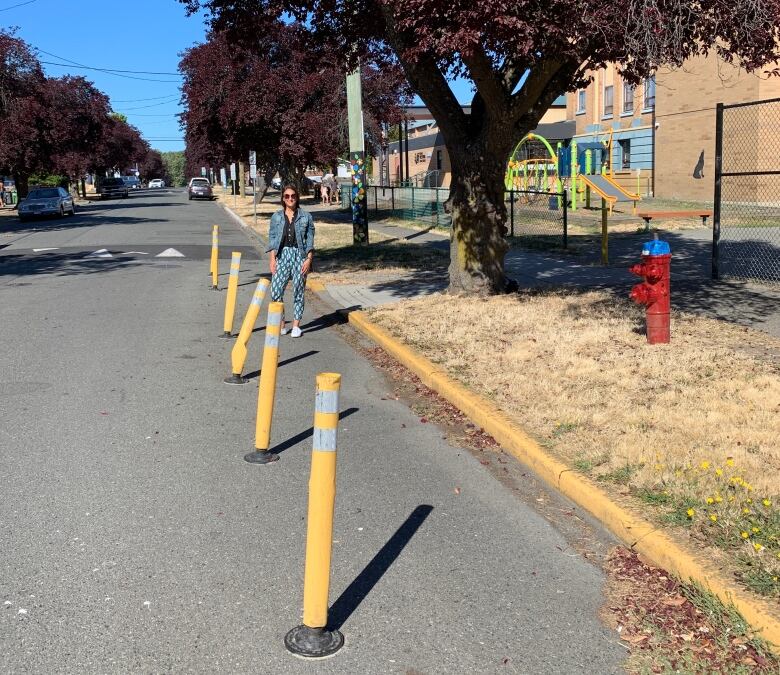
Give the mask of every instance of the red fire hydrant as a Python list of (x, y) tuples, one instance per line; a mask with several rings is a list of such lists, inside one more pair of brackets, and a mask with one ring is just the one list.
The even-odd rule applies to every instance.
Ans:
[(644, 245), (642, 252), (642, 263), (630, 267), (630, 272), (645, 278), (643, 282), (633, 287), (630, 293), (631, 299), (640, 304), (646, 305), (646, 330), (647, 340), (649, 344), (670, 343), (670, 270), (671, 254), (669, 244), (657, 239)]

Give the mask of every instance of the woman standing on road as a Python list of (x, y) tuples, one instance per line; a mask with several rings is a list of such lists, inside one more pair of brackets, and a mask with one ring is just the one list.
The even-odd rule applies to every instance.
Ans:
[[(311, 271), (315, 230), (312, 216), (299, 207), (299, 196), (297, 188), (287, 184), (282, 191), (282, 202), (283, 208), (272, 215), (269, 230), (270, 269), (272, 274), (271, 287), (271, 300), (277, 302), (282, 300), (288, 282), (292, 277), (294, 308), (291, 336), (297, 338), (301, 336), (300, 321), (303, 315), (306, 275)], [(288, 330), (282, 320), (281, 334), (287, 334)]]

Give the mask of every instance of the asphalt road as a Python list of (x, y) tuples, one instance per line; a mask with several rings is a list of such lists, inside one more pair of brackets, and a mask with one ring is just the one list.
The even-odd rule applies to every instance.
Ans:
[[(34, 222), (0, 232), (0, 482), (0, 673), (226, 672), (453, 673), (619, 673), (625, 651), (598, 618), (604, 580), (600, 570), (578, 554), (559, 531), (495, 479), (468, 451), (450, 445), (434, 425), (424, 423), (401, 402), (387, 398), (388, 382), (319, 317), (329, 310), (312, 298), (307, 307), (303, 339), (282, 338), (272, 441), (282, 460), (266, 467), (246, 464), (241, 457), (253, 447), (257, 376), (246, 387), (225, 386), (231, 344), (220, 340), (224, 293), (209, 291), (208, 260), (212, 224), (221, 224), (221, 258), (243, 251), (239, 309), (246, 308), (259, 272), (267, 270), (246, 234), (214, 203), (189, 203), (182, 191), (166, 190), (85, 208), (73, 219)], [(328, 370), (343, 373), (330, 619), (347, 637), (344, 649), (327, 661), (307, 663), (286, 653), (282, 638), (301, 618), (305, 525), (315, 373)], [(260, 367), (262, 328), (252, 338), (246, 371)], [(182, 256), (159, 257), (170, 247)]]

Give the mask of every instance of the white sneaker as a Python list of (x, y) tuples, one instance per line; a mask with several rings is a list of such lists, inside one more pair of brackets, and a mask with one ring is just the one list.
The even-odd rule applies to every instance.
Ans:
[(280, 333), (282, 335), (286, 335), (290, 332), (290, 328), (286, 326), (282, 326)]
[(302, 333), (301, 329), (299, 327), (295, 326), (291, 328), (291, 337), (293, 338), (297, 338), (301, 337)]

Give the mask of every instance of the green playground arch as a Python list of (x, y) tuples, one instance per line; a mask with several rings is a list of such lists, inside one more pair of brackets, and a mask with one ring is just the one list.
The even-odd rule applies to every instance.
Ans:
[[(548, 172), (553, 173), (557, 179), (557, 169), (558, 161), (557, 154), (545, 137), (532, 132), (522, 138), (515, 147), (508, 161), (505, 176), (505, 188), (509, 190), (516, 189), (521, 186), (528, 187), (529, 164), (533, 164), (530, 173), (539, 174), (543, 171), (543, 180), (545, 189), (549, 188)], [(549, 153), (549, 158), (539, 157), (535, 158), (524, 157), (523, 148), (532, 141), (538, 141), (542, 143)], [(549, 165), (553, 165), (551, 172)], [(539, 183), (538, 179), (535, 184)]]

